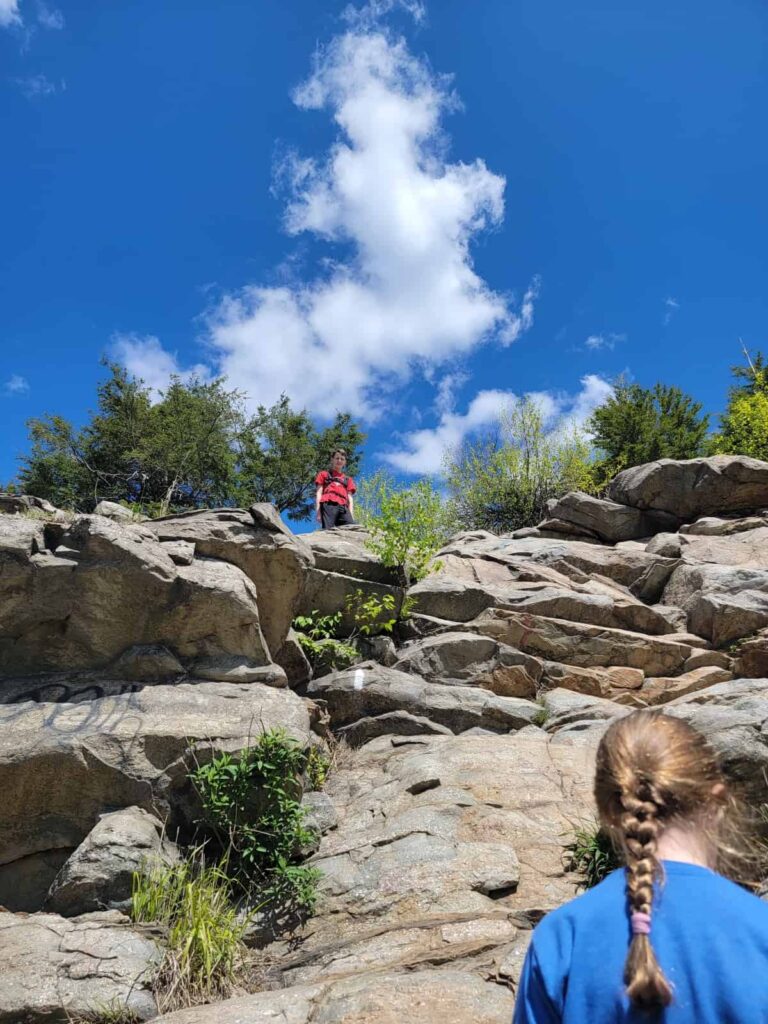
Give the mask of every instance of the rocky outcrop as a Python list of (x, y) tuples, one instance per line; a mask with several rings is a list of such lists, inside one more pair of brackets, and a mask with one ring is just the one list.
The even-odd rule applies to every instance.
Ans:
[(429, 682), (451, 685), (473, 685), (503, 696), (535, 698), (543, 667), (537, 660), (493, 639), (473, 633), (447, 632), (406, 645), (394, 666), (398, 670), (414, 674)]
[(627, 505), (594, 497), (580, 492), (569, 492), (562, 497), (548, 502), (548, 516), (552, 519), (581, 528), (602, 540), (610, 543), (650, 537), (659, 532), (675, 529), (679, 524), (677, 517), (667, 512), (645, 512)]
[(124, 1008), (140, 1021), (156, 1019), (157, 1009), (151, 990), (151, 975), (159, 960), (159, 951), (154, 941), (132, 928), (128, 919), (117, 912), (94, 913), (68, 920), (51, 913), (28, 916), (10, 914), (0, 910), (0, 1023), (5, 1024), (43, 1024), (77, 1018), (88, 1019), (106, 1008)]
[[(74, 852), (105, 812), (130, 806), (160, 813), (172, 829), (189, 821), (198, 812), (187, 774), (193, 756), (203, 760), (214, 750), (239, 750), (249, 745), (261, 730), (280, 726), (304, 746), (309, 743), (310, 723), (307, 706), (297, 695), (258, 684), (204, 683), (149, 687), (136, 692), (73, 704), (22, 703), (0, 707), (0, 791), (4, 792), (0, 844), (0, 903), (11, 909), (38, 909), (62, 863), (55, 863), (47, 877), (40, 872), (39, 855), (52, 851)], [(26, 906), (18, 906), (19, 881), (34, 869), (38, 891), (25, 894)]]

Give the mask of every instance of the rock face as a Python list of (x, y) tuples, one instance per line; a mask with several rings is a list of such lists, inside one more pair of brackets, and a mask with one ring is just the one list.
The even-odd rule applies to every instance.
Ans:
[(155, 1018), (158, 1012), (149, 985), (150, 975), (160, 956), (155, 943), (131, 928), (129, 920), (117, 912), (95, 913), (67, 920), (54, 914), (41, 914), (30, 917), (18, 916), (0, 911), (0, 1023), (5, 1024), (42, 1024), (79, 1017), (84, 1018), (105, 1007), (126, 1007), (140, 1022)]
[[(192, 792), (186, 776), (193, 749), (199, 759), (215, 749), (237, 750), (247, 746), (262, 729), (281, 726), (305, 747), (309, 741), (309, 713), (303, 701), (296, 695), (257, 684), (210, 683), (151, 687), (132, 693), (74, 704), (24, 703), (0, 707), (0, 789), (4, 794), (0, 838), (0, 901), (10, 909), (25, 909), (14, 905), (18, 876), (27, 872), (26, 859), (49, 851), (73, 852), (106, 811), (133, 806), (157, 812), (182, 825), (191, 813)], [(47, 878), (39, 878), (38, 907), (60, 867), (57, 863)], [(13, 879), (13, 889), (4, 879)]]
[(728, 512), (768, 507), (768, 464), (743, 456), (718, 456), (710, 458), (679, 461), (664, 459), (623, 471), (613, 480), (608, 489), (609, 498), (615, 502), (643, 510), (658, 510), (673, 514), (684, 520)]
[(103, 815), (85, 839), (68, 859), (52, 883), (45, 902), (45, 910), (67, 917), (108, 909), (129, 910), (133, 873), (154, 864), (170, 864), (178, 860), (178, 853), (173, 845), (163, 837), (163, 824), (159, 819), (137, 806)]
[(387, 636), (354, 637), (361, 660), (348, 669), (315, 679), (291, 623), (297, 613), (341, 614), (339, 639), (354, 631), (354, 594), (404, 597), (391, 573), (372, 556), (360, 526), (293, 537), (270, 508), (208, 510), (142, 523), (104, 507), (101, 515), (73, 516), (13, 495), (0, 503), (0, 906), (0, 1021), (62, 1021), (126, 999), (140, 1020), (156, 1014), (147, 979), (158, 954), (152, 941), (113, 909), (126, 907), (132, 871), (148, 858), (174, 858), (168, 834), (184, 849), (200, 810), (187, 773), (194, 760), (250, 746), (261, 729), (283, 728), (304, 747), (338, 739), (324, 792), (302, 795), (314, 836), (299, 853), (322, 872), (316, 914), (292, 935), (259, 918), (249, 935), (269, 963), (268, 991), (164, 1016), (168, 1024), (282, 1021), (286, 1024), (507, 1023), (531, 928), (545, 912), (576, 895), (579, 876), (566, 868), (565, 847), (575, 828), (594, 820), (591, 792), (596, 746), (609, 722), (640, 708), (659, 707), (701, 729), (720, 752), (726, 769), (753, 807), (768, 802), (768, 463), (720, 457), (686, 462), (664, 460), (619, 474), (605, 500), (574, 492), (552, 503), (543, 524), (504, 537), (477, 530), (457, 535), (438, 554), (434, 571), (408, 592), (415, 610)]

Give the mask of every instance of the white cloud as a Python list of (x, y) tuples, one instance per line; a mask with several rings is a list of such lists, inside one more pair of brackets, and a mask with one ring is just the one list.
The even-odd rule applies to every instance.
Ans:
[[(283, 170), (291, 185), (284, 221), (289, 234), (308, 233), (342, 248), (343, 261), (327, 260), (310, 279), (277, 287), (254, 284), (226, 297), (207, 317), (208, 339), (218, 370), (249, 395), (252, 404), (272, 404), (286, 391), (297, 405), (324, 416), (340, 408), (371, 419), (387, 407), (388, 396), (418, 368), (446, 366), (492, 338), (508, 344), (532, 325), (537, 280), (527, 290), (517, 311), (509, 296), (493, 291), (474, 270), (470, 250), (474, 237), (502, 223), (505, 180), (480, 161), (449, 163), (441, 119), (457, 105), (449, 83), (408, 51), (406, 43), (377, 28), (354, 28), (337, 37), (317, 56), (312, 74), (293, 96), (301, 110), (328, 110), (338, 127), (338, 139), (321, 160), (290, 158)], [(373, 17), (392, 4), (373, 4)]]
[(63, 15), (61, 11), (40, 1), (37, 6), (37, 19), (39, 23), (43, 28), (55, 30), (59, 30), (63, 29), (65, 23)]
[(671, 322), (672, 317), (679, 307), (679, 302), (671, 297), (667, 297), (664, 301), (665, 311), (662, 322), (663, 326), (667, 326)]
[(11, 25), (21, 25), (22, 19), (18, 7), (18, 0), (0, 0), (0, 27), (7, 27)]
[(361, 7), (349, 4), (342, 13), (342, 17), (347, 23), (356, 28), (371, 29), (384, 17), (396, 9), (400, 9), (411, 15), (417, 24), (422, 23), (426, 17), (426, 8), (422, 0), (370, 0)]
[[(466, 413), (444, 412), (435, 428), (418, 430), (406, 435), (404, 448), (399, 451), (381, 454), (382, 460), (403, 473), (435, 475), (440, 473), (446, 450), (454, 448), (466, 437), (497, 422), (503, 411), (520, 400), (520, 396), (506, 390), (485, 390), (479, 392), (471, 402)], [(552, 429), (572, 426), (583, 427), (590, 414), (612, 394), (612, 386), (601, 377), (590, 373), (581, 379), (581, 389), (575, 394), (559, 392), (530, 392), (525, 396), (536, 402), (543, 414), (546, 426)]]
[(167, 385), (172, 375), (178, 376), (184, 381), (195, 377), (206, 381), (210, 376), (209, 368), (200, 364), (187, 369), (182, 369), (175, 354), (164, 349), (157, 337), (131, 334), (118, 334), (112, 339), (111, 354), (131, 375), (141, 379), (149, 386), (156, 398)]
[(43, 74), (38, 74), (20, 78), (15, 78), (15, 82), (26, 98), (31, 99), (52, 95), (59, 91), (64, 91), (66, 88), (66, 83), (62, 80), (58, 85), (51, 81)]
[(585, 341), (585, 348), (589, 351), (597, 351), (606, 350), (611, 351), (615, 348), (616, 344), (626, 340), (626, 334), (612, 332), (607, 334), (594, 334), (587, 337)]
[(29, 392), (29, 382), (22, 376), (17, 374), (13, 374), (3, 383), (2, 390), (5, 395), (20, 395)]

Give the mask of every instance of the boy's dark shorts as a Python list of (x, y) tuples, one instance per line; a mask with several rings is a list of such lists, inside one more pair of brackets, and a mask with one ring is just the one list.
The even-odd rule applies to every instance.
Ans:
[(322, 529), (330, 529), (336, 526), (347, 525), (352, 525), (354, 521), (350, 513), (348, 506), (329, 501), (323, 501), (320, 505)]

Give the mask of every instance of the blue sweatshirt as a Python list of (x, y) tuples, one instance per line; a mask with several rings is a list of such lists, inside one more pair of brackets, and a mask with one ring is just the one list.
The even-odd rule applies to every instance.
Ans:
[(706, 868), (680, 862), (664, 861), (665, 881), (653, 899), (651, 940), (658, 960), (673, 989), (672, 1005), (653, 1015), (633, 1009), (624, 993), (623, 970), (631, 936), (625, 893), (624, 869), (612, 872), (601, 884), (546, 916), (534, 931), (518, 988), (513, 1024), (768, 1024), (768, 904)]

